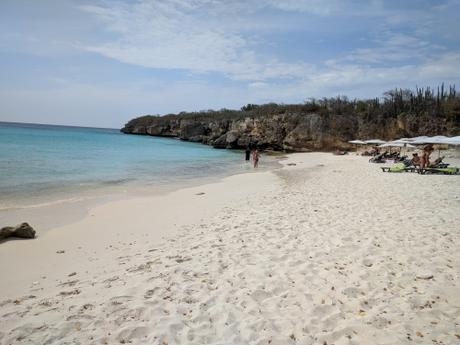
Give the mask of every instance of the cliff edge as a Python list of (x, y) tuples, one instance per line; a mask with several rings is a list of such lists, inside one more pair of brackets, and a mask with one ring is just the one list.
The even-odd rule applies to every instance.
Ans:
[(300, 105), (280, 105), (276, 104), (256, 105), (248, 105), (239, 110), (227, 110), (172, 114), (161, 116), (148, 115), (136, 118), (130, 121), (120, 130), (124, 133), (168, 137), (211, 145), (216, 148), (243, 148), (251, 144), (263, 149), (298, 151), (345, 149), (350, 147), (349, 140), (375, 138), (390, 140), (402, 137), (412, 137), (422, 135), (438, 135), (457, 136), (460, 131), (460, 99), (454, 93), (450, 95), (444, 95), (436, 102), (436, 96), (433, 92), (433, 103), (426, 102), (425, 94), (419, 105), (409, 98), (401, 103), (394, 97), (381, 102), (377, 99), (365, 101), (350, 101), (342, 98), (325, 99), (321, 101), (313, 101)]

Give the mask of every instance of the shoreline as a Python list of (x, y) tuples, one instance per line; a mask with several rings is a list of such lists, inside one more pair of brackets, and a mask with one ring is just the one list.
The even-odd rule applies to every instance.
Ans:
[(1, 226), (9, 226), (27, 222), (42, 234), (46, 233), (52, 229), (76, 222), (88, 216), (92, 208), (116, 201), (128, 200), (140, 197), (150, 197), (166, 195), (182, 189), (215, 183), (231, 176), (276, 170), (282, 167), (281, 160), (285, 159), (286, 155), (274, 156), (266, 154), (266, 165), (252, 170), (252, 164), (242, 161), (226, 174), (222, 174), (207, 176), (199, 175), (169, 183), (144, 183), (145, 181), (109, 187), (100, 187), (95, 190), (84, 190), (70, 194), (68, 199), (52, 199), (29, 205), (21, 205), (0, 209)]
[(263, 344), (454, 344), (460, 334), (458, 320), (459, 313), (460, 263), (458, 259), (460, 208), (458, 176), (426, 176), (408, 173), (398, 174), (382, 173), (379, 165), (369, 164), (364, 157), (352, 155), (342, 156), (320, 153), (295, 153), (283, 161), (283, 168), (275, 171), (236, 175), (215, 183), (183, 189), (161, 196), (119, 201), (94, 208), (90, 216), (76, 223), (54, 230), (35, 240), (5, 242), (0, 247), (0, 270), (5, 278), (0, 281), (0, 344), (71, 342), (94, 344), (132, 343), (166, 344), (199, 344), (206, 343)]
[[(230, 200), (241, 199), (255, 191), (256, 181), (261, 179), (275, 183), (276, 178), (272, 173), (273, 169), (264, 171), (253, 171), (222, 177), (209, 177), (187, 181), (187, 185), (175, 185), (173, 190), (167, 190), (154, 194), (124, 196), (117, 198), (110, 197), (104, 201), (99, 200), (92, 204), (86, 202), (79, 208), (71, 204), (69, 209), (61, 209), (53, 204), (47, 211), (44, 217), (54, 217), (58, 214), (64, 212), (64, 218), (59, 219), (62, 223), (47, 229), (38, 229), (37, 238), (30, 240), (10, 239), (0, 245), (0, 266), (3, 277), (7, 276), (0, 285), (4, 297), (16, 293), (19, 286), (26, 290), (31, 281), (42, 283), (41, 275), (29, 271), (23, 275), (28, 277), (26, 281), (17, 278), (16, 267), (5, 267), (4, 264), (9, 256), (19, 250), (23, 251), (24, 256), (18, 259), (22, 262), (19, 266), (28, 267), (27, 262), (38, 263), (39, 267), (45, 268), (42, 264), (49, 265), (58, 251), (65, 250), (67, 255), (60, 256), (63, 260), (58, 263), (51, 275), (60, 276), (77, 262), (82, 253), (96, 255), (97, 251), (104, 250), (109, 246), (110, 236), (116, 236), (117, 240), (129, 242), (129, 237), (135, 233), (139, 236), (145, 236), (155, 243), (160, 243), (166, 238), (177, 235), (177, 229), (188, 224), (194, 224), (225, 205)], [(39, 217), (42, 209), (36, 208), (33, 213)], [(226, 201), (222, 202), (220, 193), (225, 193)], [(155, 228), (154, 233), (148, 232), (149, 228)], [(73, 255), (68, 254), (70, 247), (73, 251)], [(99, 230), (109, 225), (110, 229)], [(246, 190), (238, 190), (239, 185)], [(130, 228), (129, 234), (123, 231)], [(159, 218), (150, 219), (154, 215)], [(157, 207), (159, 214), (154, 211)]]

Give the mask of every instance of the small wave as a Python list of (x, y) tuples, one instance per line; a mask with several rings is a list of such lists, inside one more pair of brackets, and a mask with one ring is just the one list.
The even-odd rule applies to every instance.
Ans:
[(109, 180), (98, 182), (102, 185), (119, 185), (124, 184), (130, 182), (132, 182), (136, 180), (135, 178), (124, 178), (120, 179)]
[(75, 197), (63, 199), (55, 200), (47, 202), (41, 202), (33, 204), (19, 205), (13, 205), (4, 207), (0, 206), (0, 211), (9, 211), (13, 210), (26, 209), (43, 207), (55, 205), (64, 203), (69, 202), (77, 202), (84, 201), (96, 198), (96, 196), (88, 196), (86, 197)]
[(76, 184), (80, 187), (87, 188), (91, 187), (106, 186), (119, 185), (137, 180), (133, 178), (121, 178), (123, 179), (105, 180), (98, 180), (90, 181), (80, 182)]

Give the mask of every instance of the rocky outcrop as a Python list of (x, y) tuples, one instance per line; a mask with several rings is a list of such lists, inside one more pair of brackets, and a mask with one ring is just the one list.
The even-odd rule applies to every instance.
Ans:
[(4, 227), (0, 229), (0, 241), (10, 237), (27, 238), (34, 238), (36, 233), (36, 231), (27, 223), (25, 222), (16, 226), (15, 227), (11, 226)]
[(182, 140), (197, 142), (210, 145), (216, 148), (245, 148), (249, 143), (265, 149), (292, 151), (302, 151), (344, 149), (350, 148), (349, 140), (376, 138), (387, 140), (403, 137), (412, 137), (422, 135), (459, 135), (460, 126), (457, 118), (450, 120), (443, 117), (434, 117), (406, 114), (402, 114), (396, 117), (387, 118), (366, 116), (354, 113), (342, 114), (328, 114), (304, 111), (274, 111), (255, 115), (250, 112), (238, 111), (228, 111), (228, 115), (222, 112), (198, 114), (190, 113), (162, 116), (145, 116), (129, 121), (121, 131), (130, 134), (143, 134), (166, 137), (176, 137)]

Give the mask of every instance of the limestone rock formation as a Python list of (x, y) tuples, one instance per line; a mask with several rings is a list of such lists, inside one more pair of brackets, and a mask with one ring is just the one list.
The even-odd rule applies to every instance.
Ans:
[(301, 105), (290, 105), (282, 106), (277, 105), (264, 108), (257, 113), (253, 111), (234, 111), (226, 110), (211, 112), (173, 114), (164, 116), (145, 116), (134, 119), (128, 122), (121, 131), (130, 134), (144, 134), (165, 137), (176, 137), (182, 140), (203, 143), (218, 148), (240, 149), (252, 144), (262, 149), (293, 151), (300, 151), (348, 149), (353, 147), (347, 142), (354, 139), (362, 139), (379, 138), (385, 140), (390, 140), (402, 137), (413, 137), (421, 135), (459, 135), (460, 127), (460, 108), (446, 115), (400, 113), (396, 115), (369, 114), (350, 111), (337, 113), (330, 111), (310, 111)]
[(16, 226), (15, 227), (11, 226), (4, 227), (0, 229), (0, 240), (3, 240), (9, 237), (28, 238), (34, 238), (36, 233), (36, 232), (28, 223), (24, 222)]

